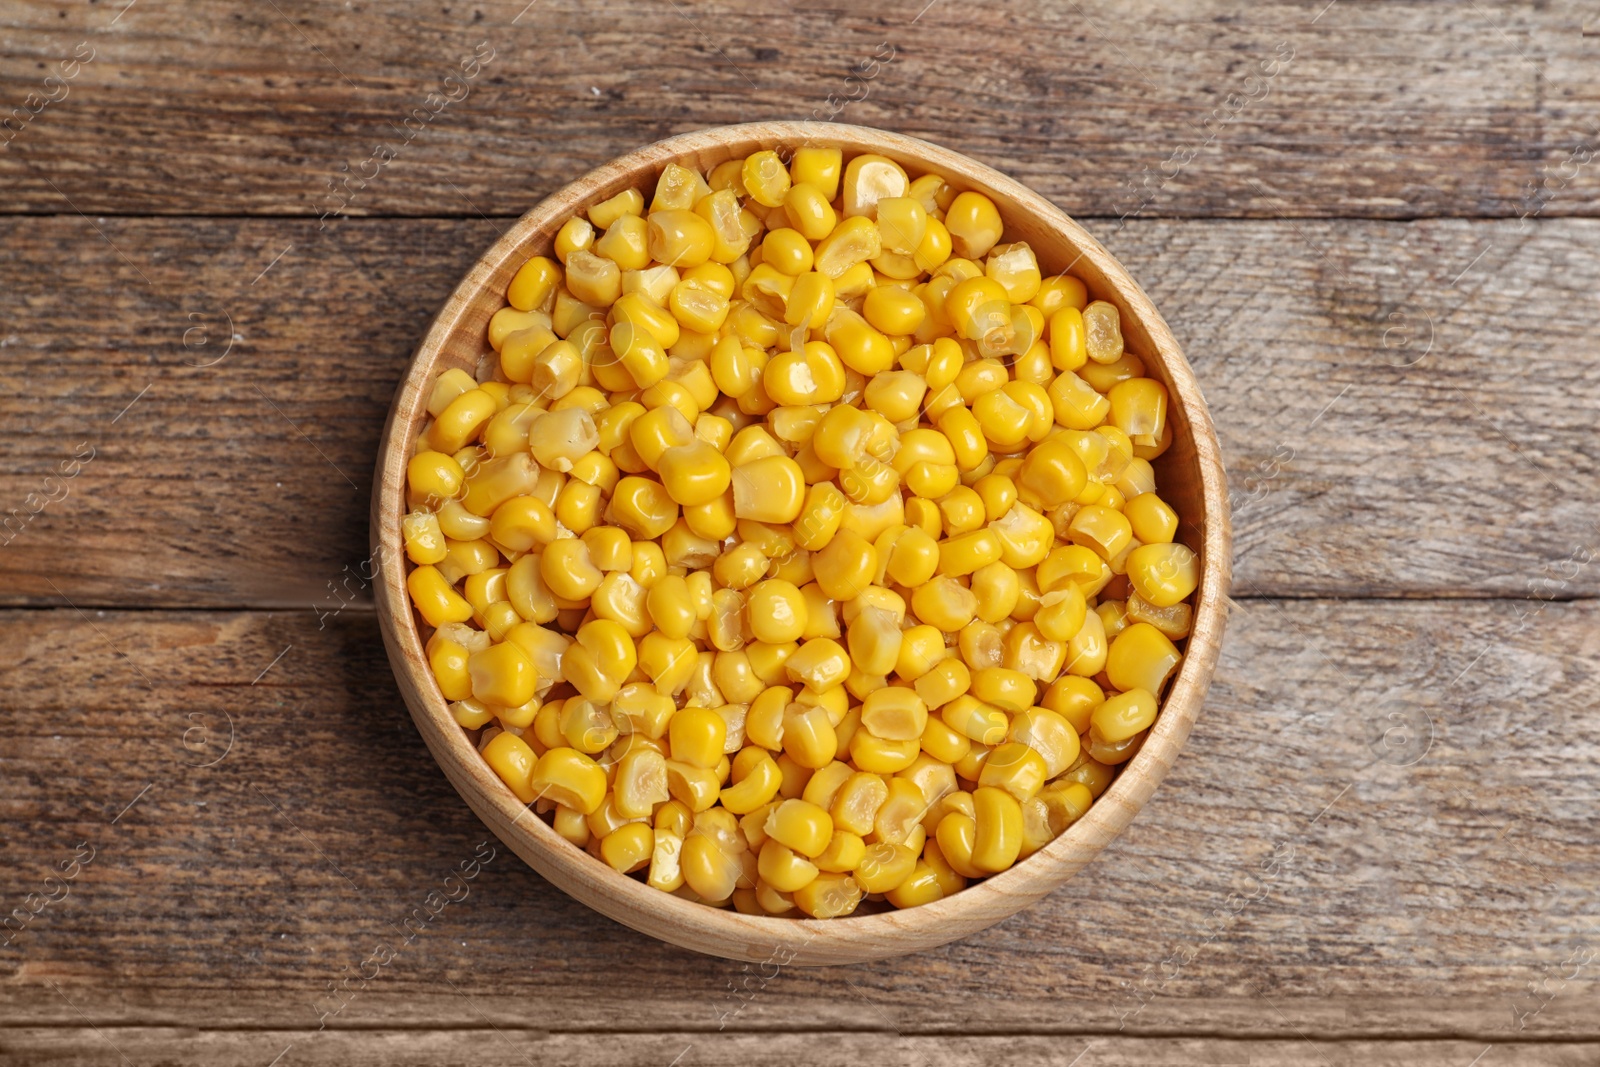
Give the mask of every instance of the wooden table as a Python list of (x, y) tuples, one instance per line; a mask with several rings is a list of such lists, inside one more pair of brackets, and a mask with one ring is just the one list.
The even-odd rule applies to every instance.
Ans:
[[(1600, 832), (1594, 820), (1600, 745), (1600, 367), (1593, 355), (1599, 285), (1600, 12), (1581, 4), (1195, 0), (1187, 5), (889, 0), (867, 6), (649, 0), (316, 5), (300, 0), (7, 1), (0, 5), (3, 199), (0, 550), (0, 910), (16, 915), (0, 949), (0, 1060), (8, 1064), (990, 1064), (1591, 1064), (1600, 1059)], [(1235, 488), (1237, 607), (1209, 704), (1176, 771), (1113, 849), (1048, 901), (963, 944), (879, 965), (816, 971), (729, 964), (648, 941), (567, 900), (491, 841), (430, 760), (399, 701), (376, 631), (364, 565), (368, 493), (380, 422), (411, 349), (456, 279), (510, 220), (574, 175), (646, 141), (709, 124), (812, 115), (891, 128), (944, 143), (1019, 177), (1084, 221), (1148, 288), (1186, 348), (1212, 403)]]

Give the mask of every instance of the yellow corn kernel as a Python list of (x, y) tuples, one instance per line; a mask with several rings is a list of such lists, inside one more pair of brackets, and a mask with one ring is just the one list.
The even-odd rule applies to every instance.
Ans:
[(1042, 281), (1039, 291), (1028, 303), (1037, 308), (1047, 317), (1051, 316), (1061, 309), (1069, 307), (1081, 310), (1088, 302), (1087, 289), (1081, 280), (1070, 275), (1060, 274)]
[(1054, 711), (1065, 718), (1074, 731), (1080, 735), (1088, 731), (1092, 709), (1104, 701), (1106, 695), (1095, 682), (1089, 678), (1069, 675), (1060, 678), (1053, 682), (1041, 701), (1044, 708)]
[(707, 811), (716, 803), (720, 792), (720, 777), (715, 769), (702, 767), (676, 760), (668, 759), (667, 765), (668, 789), (673, 798), (683, 803), (692, 811), (698, 813)]
[(892, 540), (884, 565), (886, 575), (901, 586), (914, 589), (929, 581), (937, 571), (940, 555), (940, 547), (937, 541), (922, 529), (908, 527)]
[(662, 577), (651, 588), (646, 599), (646, 607), (657, 629), (670, 638), (677, 639), (687, 638), (697, 618), (685, 578), (670, 574)]
[(1068, 536), (1073, 542), (1091, 548), (1104, 559), (1110, 560), (1128, 547), (1132, 539), (1132, 530), (1128, 519), (1118, 511), (1099, 505), (1092, 504), (1080, 508), (1069, 523)]
[(625, 755), (617, 764), (612, 793), (617, 810), (627, 818), (649, 817), (656, 805), (665, 804), (670, 798), (667, 783), (666, 762), (661, 753), (649, 748), (638, 748)]
[(1019, 742), (1010, 742), (1000, 745), (993, 750), (980, 771), (979, 786), (1003, 789), (1019, 802), (1029, 800), (1037, 794), (1047, 779), (1048, 766), (1043, 757), (1027, 745)]
[(791, 177), (776, 152), (763, 149), (746, 158), (741, 169), (740, 177), (749, 197), (765, 207), (772, 208), (781, 206), (791, 186)]
[(1025, 459), (1015, 479), (1019, 493), (1028, 494), (1047, 509), (1072, 501), (1083, 489), (1087, 482), (1087, 475), (1082, 463), (1066, 442), (1058, 438), (1050, 438), (1036, 446)]
[[(730, 311), (729, 299), (691, 280), (685, 280), (675, 287), (669, 299), (668, 308), (684, 329), (702, 335), (711, 335), (721, 328)], [(679, 350), (673, 347), (674, 354)]]
[(898, 686), (889, 686), (872, 693), (863, 701), (861, 712), (861, 726), (877, 738), (900, 741), (922, 739), (928, 720), (927, 704), (911, 689)]
[(804, 235), (797, 230), (786, 227), (769, 231), (763, 239), (761, 249), (763, 263), (783, 274), (793, 278), (811, 270), (814, 259), (812, 246)]
[(708, 504), (720, 497), (728, 490), (731, 480), (731, 468), (721, 452), (705, 441), (695, 441), (689, 444), (670, 447), (661, 453), (658, 470), (664, 487), (671, 498), (679, 504), (688, 507)]
[(1174, 509), (1153, 492), (1147, 492), (1132, 497), (1126, 501), (1123, 511), (1130, 523), (1134, 537), (1143, 545), (1171, 543), (1176, 535), (1179, 519)]
[[(1056, 777), (1072, 765), (1077, 758), (1080, 747), (1078, 728), (1063, 715), (1041, 707), (1033, 707), (1011, 719), (1010, 740), (1025, 744), (1045, 760), (1045, 777)], [(1083, 709), (1083, 721), (1089, 721), (1090, 709)], [(1070, 677), (1060, 681), (1073, 681)], [(1089, 681), (1079, 677), (1077, 681)]]
[(785, 197), (783, 207), (789, 226), (800, 233), (807, 241), (818, 241), (827, 236), (835, 228), (837, 217), (829, 201), (815, 185), (797, 180), (790, 188)]
[(1053, 406), (1056, 422), (1071, 429), (1088, 430), (1101, 425), (1110, 413), (1110, 402), (1088, 382), (1071, 370), (1065, 370), (1052, 382), (1047, 391)]
[(970, 686), (970, 671), (965, 664), (954, 658), (945, 658), (932, 666), (923, 676), (916, 679), (913, 687), (929, 708), (939, 708), (967, 692)]
[(519, 269), (508, 286), (507, 299), (513, 308), (523, 311), (545, 308), (561, 282), (561, 269), (557, 263), (543, 256), (529, 258)]
[(888, 893), (906, 881), (914, 871), (917, 860), (917, 852), (902, 844), (880, 840), (867, 846), (864, 857), (856, 869), (853, 876), (862, 889), (869, 893)]
[(1199, 577), (1198, 556), (1188, 547), (1180, 543), (1143, 544), (1129, 553), (1125, 563), (1127, 576), (1137, 594), (1154, 607), (1170, 607), (1184, 600), (1196, 589)]
[(827, 766), (837, 753), (837, 736), (827, 708), (796, 703), (785, 710), (783, 722), (783, 746), (788, 757), (802, 768), (814, 769)]
[(918, 861), (910, 875), (900, 884), (885, 894), (887, 900), (897, 908), (911, 908), (935, 902), (947, 895), (939, 872), (926, 862)]
[(531, 804), (536, 798), (550, 795), (542, 792), (538, 783), (537, 762), (532, 749), (520, 738), (508, 732), (500, 732), (483, 747), (482, 754), (489, 766), (512, 791), (523, 804)]
[(1112, 576), (1105, 562), (1092, 550), (1082, 546), (1072, 545), (1055, 548), (1037, 568), (1038, 587), (1045, 592), (1063, 588), (1069, 583), (1077, 586), (1086, 598), (1098, 594)]
[[(862, 212), (874, 214), (881, 234), (885, 251), (903, 256), (912, 256), (921, 246), (929, 224), (928, 212), (921, 202), (912, 197), (887, 193), (877, 198), (875, 212)], [(913, 263), (912, 278), (918, 273)], [(891, 177), (890, 184), (895, 184)]]
[(1136, 593), (1131, 593), (1126, 603), (1126, 619), (1128, 623), (1141, 622), (1150, 624), (1170, 639), (1176, 640), (1190, 635), (1193, 623), (1193, 609), (1188, 603), (1180, 603), (1162, 609), (1150, 604)]
[(507, 707), (517, 707), (532, 699), (537, 683), (537, 674), (531, 660), (521, 648), (508, 642), (494, 645), (472, 654), (468, 661), (468, 669), (471, 676), (473, 698), (483, 703)]
[(1021, 582), (1016, 571), (1002, 561), (994, 561), (976, 570), (971, 577), (971, 589), (978, 600), (978, 616), (982, 621), (997, 623), (1011, 615), (1015, 609), (1021, 594)]
[(562, 702), (557, 723), (563, 741), (573, 749), (591, 756), (600, 754), (617, 740), (618, 732), (612, 717), (606, 708), (578, 695)]
[(850, 874), (824, 871), (792, 894), (793, 905), (813, 919), (830, 919), (846, 916), (854, 912), (864, 898), (863, 890)]
[(447, 556), (445, 538), (436, 515), (431, 512), (419, 511), (407, 514), (402, 521), (402, 533), (408, 558), (414, 563), (424, 565), (441, 563)]
[(1063, 589), (1042, 594), (1038, 608), (1032, 620), (1042, 636), (1051, 641), (1070, 641), (1082, 627), (1087, 610), (1085, 599), (1078, 585), (1068, 582)]
[(864, 217), (846, 217), (829, 234), (818, 242), (814, 251), (814, 269), (839, 282), (848, 271), (880, 255), (883, 249), (880, 231), (872, 219)]
[(414, 568), (407, 579), (407, 586), (413, 602), (419, 612), (428, 623), (436, 628), (450, 622), (465, 622), (472, 617), (472, 605), (453, 590), (438, 569), (430, 565), (425, 565)]
[(694, 267), (709, 260), (716, 244), (716, 233), (710, 222), (692, 210), (680, 208), (652, 211), (647, 218), (647, 244), (650, 257), (656, 262), (679, 268)]
[(807, 270), (796, 277), (784, 309), (785, 322), (789, 325), (813, 330), (822, 328), (834, 311), (836, 294), (833, 281), (827, 276), (816, 271)]
[(684, 835), (672, 829), (664, 828), (658, 825), (654, 831), (653, 847), (646, 881), (651, 887), (667, 892), (676, 891), (685, 884), (682, 866), (682, 855), (684, 843)]
[(1080, 310), (1071, 306), (1064, 306), (1050, 315), (1048, 331), (1051, 365), (1059, 372), (1074, 372), (1083, 367), (1087, 361), (1084, 319)]
[[(806, 858), (782, 843), (769, 837), (760, 848), (758, 863), (759, 877), (771, 887), (781, 892), (792, 893), (806, 886), (818, 876), (818, 868)], [(767, 825), (771, 826), (772, 818), (769, 814)]]
[(960, 193), (950, 204), (945, 214), (944, 223), (950, 234), (956, 255), (976, 260), (986, 255), (1001, 238), (1003, 231), (1003, 224), (998, 211), (992, 200), (980, 193), (968, 191)]
[(567, 220), (558, 231), (553, 243), (553, 249), (559, 262), (565, 264), (575, 252), (586, 251), (592, 247), (594, 240), (594, 227), (588, 220), (580, 217), (574, 217)]
[(465, 485), (465, 474), (460, 465), (447, 453), (435, 451), (423, 451), (412, 457), (407, 466), (407, 484), (412, 494), (421, 500), (442, 503), (459, 495)]
[(609, 307), (621, 294), (621, 268), (615, 260), (587, 251), (573, 251), (567, 258), (566, 286), (574, 297), (586, 304), (596, 307)]
[(833, 825), (836, 829), (860, 835), (871, 833), (878, 811), (888, 796), (888, 786), (878, 774), (856, 770), (840, 785), (829, 808)]
[(986, 746), (992, 746), (1002, 743), (1009, 727), (1009, 720), (1004, 712), (969, 695), (961, 695), (946, 703), (939, 711), (940, 718), (951, 728), (971, 740)]
[(589, 756), (569, 747), (555, 747), (539, 757), (530, 774), (529, 785), (534, 796), (553, 801), (589, 816), (598, 810), (606, 796), (607, 779), (605, 770)]
[(970, 690), (973, 697), (984, 703), (1013, 714), (1022, 712), (1033, 706), (1037, 690), (1034, 680), (1019, 672), (996, 667), (975, 671), (972, 676)]
[(685, 837), (681, 851), (681, 870), (685, 885), (702, 899), (713, 903), (727, 900), (739, 886), (744, 871), (736, 852), (720, 843), (713, 835), (694, 829)]
[(580, 539), (566, 538), (553, 542), (544, 548), (540, 558), (539, 572), (545, 587), (557, 597), (567, 600), (580, 600), (591, 596), (605, 576), (594, 563), (587, 544)]
[(496, 718), (495, 713), (487, 706), (475, 700), (465, 699), (451, 702), (448, 707), (454, 720), (465, 729), (473, 730), (481, 728)]
[[(940, 543), (938, 573), (952, 578), (968, 575), (1001, 559), (1001, 544), (997, 534), (985, 528), (950, 538)], [(1009, 610), (996, 617), (1002, 617), (1009, 614)]]
[(738, 518), (770, 523), (790, 523), (799, 515), (805, 489), (804, 478), (797, 463), (784, 456), (768, 456), (732, 466), (731, 478), (735, 514)]
[(1171, 640), (1153, 625), (1138, 621), (1122, 630), (1109, 645), (1104, 671), (1114, 688), (1126, 692), (1137, 688), (1158, 694), (1184, 658)]
[[(1096, 612), (1088, 612), (1080, 629), (1065, 645), (1065, 668), (1069, 673), (1084, 677), (1092, 677), (1104, 669), (1108, 646), (1103, 621)], [(1030, 671), (1036, 677), (1044, 678), (1048, 675)], [(1037, 669), (1041, 672), (1047, 664), (1041, 664)], [(1041, 633), (1040, 640), (1045, 641)]]
[(637, 664), (637, 652), (632, 638), (622, 626), (611, 620), (596, 619), (586, 623), (578, 629), (574, 644), (568, 648), (563, 658), (563, 673), (581, 694), (597, 703), (609, 703)]
[(1086, 351), (1089, 359), (1100, 364), (1110, 364), (1122, 357), (1124, 349), (1119, 310), (1107, 301), (1096, 300), (1087, 305), (1083, 312)]
[(958, 648), (961, 657), (972, 670), (976, 671), (999, 666), (1004, 658), (1003, 634), (995, 625), (979, 620), (974, 620), (961, 630), (958, 636)]
[(833, 820), (825, 809), (801, 799), (787, 799), (769, 813), (763, 828), (767, 837), (808, 858), (819, 856), (828, 846), (834, 831)]
[[(648, 225), (640, 215), (629, 214), (617, 217), (606, 227), (604, 235), (595, 241), (593, 248), (595, 255), (609, 260), (618, 270), (616, 281), (616, 294), (621, 294), (621, 271), (639, 271), (651, 265), (648, 244)], [(569, 289), (574, 268), (575, 253), (568, 261)], [(615, 301), (616, 295), (605, 301), (589, 301), (606, 306)], [(583, 299), (583, 295), (574, 288), (573, 293)]]
[(851, 738), (849, 752), (852, 762), (860, 769), (878, 774), (893, 774), (910, 766), (921, 751), (919, 739), (905, 740), (892, 740), (878, 737), (865, 730), (857, 730)]
[(649, 410), (628, 423), (627, 437), (635, 452), (650, 470), (658, 470), (665, 453), (674, 448), (689, 446), (696, 442), (692, 424), (677, 407), (666, 405)]
[(811, 690), (820, 692), (842, 684), (850, 671), (851, 661), (844, 648), (832, 639), (816, 638), (805, 642), (783, 665), (788, 679), (804, 683)]
[(935, 424), (951, 443), (957, 467), (964, 472), (975, 470), (989, 454), (987, 443), (981, 426), (971, 411), (958, 405), (941, 412), (935, 420)]
[(970, 590), (958, 584), (955, 579), (947, 576), (939, 576), (913, 591), (911, 609), (918, 620), (932, 625), (947, 633), (957, 632), (973, 620), (977, 610), (977, 598)]
[(643, 195), (636, 189), (629, 189), (617, 194), (606, 200), (587, 209), (587, 215), (593, 225), (602, 229), (609, 228), (616, 221), (624, 217), (637, 217), (643, 214), (644, 206)]
[(797, 185), (804, 183), (816, 189), (824, 202), (831, 202), (838, 197), (839, 184), (843, 166), (842, 151), (838, 148), (810, 147), (795, 148), (790, 165), (790, 172), (793, 183)]
[(532, 496), (517, 496), (508, 500), (496, 508), (490, 520), (489, 535), (497, 545), (514, 552), (526, 552), (549, 545), (555, 540), (557, 533), (557, 520), (551, 509), (542, 500)]
[(690, 208), (702, 198), (711, 192), (711, 188), (698, 172), (675, 163), (668, 163), (658, 179), (649, 211), (653, 213), (664, 210), (685, 210)]
[(635, 537), (644, 540), (659, 538), (675, 525), (679, 517), (679, 506), (661, 483), (642, 477), (630, 476), (619, 481), (606, 512), (606, 519), (620, 525)]
[(936, 759), (953, 765), (968, 754), (972, 741), (940, 718), (929, 716), (920, 739), (922, 751)]
[(430, 641), (428, 651), (430, 667), (445, 699), (450, 702), (472, 699), (471, 675), (468, 666), (470, 653), (468, 649), (455, 641), (439, 639), (436, 634), (435, 640)]
[(758, 748), (746, 748), (741, 754), (756, 753), (755, 759), (745, 761), (746, 766), (740, 768), (736, 759), (733, 784), (723, 789), (720, 795), (720, 804), (735, 815), (746, 815), (766, 805), (777, 796), (782, 779), (781, 771), (768, 753)]
[(812, 860), (823, 873), (846, 873), (854, 871), (866, 857), (866, 845), (861, 836), (847, 831), (835, 830), (827, 847)]
[(877, 558), (873, 545), (857, 532), (841, 528), (822, 549), (813, 553), (812, 564), (818, 586), (830, 597), (837, 600), (849, 600), (854, 598), (870, 585), (877, 570)]
[(759, 642), (778, 643), (797, 641), (804, 635), (807, 622), (807, 610), (805, 600), (799, 589), (792, 583), (777, 578), (757, 583), (747, 595), (747, 610), (752, 631)]
[(1011, 793), (998, 788), (983, 786), (973, 792), (976, 814), (971, 866), (985, 873), (996, 873), (1008, 869), (1015, 861), (1020, 851), (1022, 834), (1022, 816), (1020, 803)]
[(1112, 697), (1095, 709), (1091, 717), (1090, 745), (1108, 744), (1113, 745), (1130, 740), (1154, 724), (1158, 710), (1156, 698), (1147, 690), (1135, 688)]
[(665, 736), (671, 719), (676, 710), (672, 698), (646, 683), (634, 683), (620, 687), (610, 705), (613, 719), (625, 732), (639, 734), (657, 741)]
[(674, 761), (704, 768), (714, 768), (722, 757), (726, 733), (726, 722), (716, 712), (701, 708), (686, 707), (677, 712), (670, 721), (668, 735), (671, 757)]
[(841, 788), (857, 772), (849, 764), (835, 760), (816, 770), (808, 782), (802, 794), (802, 799), (825, 810), (831, 809)]

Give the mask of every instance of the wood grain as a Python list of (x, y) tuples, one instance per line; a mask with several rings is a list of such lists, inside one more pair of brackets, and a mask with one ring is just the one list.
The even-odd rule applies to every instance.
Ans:
[(441, 1031), (408, 1029), (345, 1032), (162, 1030), (109, 1028), (58, 1030), (32, 1028), (0, 1032), (0, 1063), (120, 1065), (124, 1062), (195, 1062), (257, 1067), (282, 1054), (284, 1064), (364, 1067), (371, 1065), (426, 1064), (441, 1067), (526, 1067), (530, 1064), (557, 1063), (574, 1067), (660, 1067), (676, 1054), (685, 1067), (739, 1067), (755, 1061), (810, 1067), (856, 1067), (865, 1061), (889, 1067), (950, 1067), (957, 1064), (1002, 1063), (1026, 1066), (1067, 1064), (1076, 1055), (1083, 1067), (1192, 1067), (1197, 1064), (1302, 1066), (1358, 1063), (1367, 1067), (1462, 1067), (1478, 1055), (1485, 1067), (1507, 1064), (1571, 1067), (1592, 1064), (1600, 1053), (1600, 1043), (1559, 1043), (1383, 1040), (1336, 1042), (1298, 1038), (1252, 1041), (1219, 1038), (1134, 1038), (1097, 1035), (989, 1037), (918, 1037), (842, 1031), (767, 1035), (674, 1032), (643, 1034), (552, 1034), (503, 1028)]
[[(1572, 2), (1532, 5), (1488, 0), (1465, 11), (1423, 3), (1210, 0), (1181, 7), (1100, 0), (963, 4), (903, 0), (862, 8), (808, 0), (774, 9), (755, 0), (631, 0), (598, 8), (568, 0), (479, 3), (328, 6), (297, 0), (246, 6), (219, 0), (131, 8), (10, 0), (1, 16), (9, 44), (0, 66), (0, 102), (24, 107), (31, 92), (60, 96), (27, 122), (0, 157), (7, 210), (45, 213), (280, 214), (314, 216), (342, 202), (328, 187), (355, 173), (351, 214), (517, 215), (576, 175), (654, 139), (698, 128), (750, 120), (837, 117), (943, 142), (1019, 178), (1078, 216), (1593, 215), (1600, 192), (1572, 151), (1599, 143), (1591, 11)], [(483, 43), (495, 57), (461, 86), (444, 82)], [(43, 84), (82, 44), (94, 53), (61, 88)], [(370, 162), (383, 146), (395, 155), (384, 168)], [(405, 122), (421, 106), (428, 121)]]
[(345, 611), (320, 630), (307, 613), (0, 612), (9, 712), (0, 722), (5, 865), (0, 866), (0, 904), (17, 907), (84, 840), (98, 849), (64, 899), (46, 908), (0, 954), (0, 1018), (39, 1025), (318, 1028), (330, 985), (356, 974), (380, 944), (392, 944), (395, 959), (328, 1022), (329, 1028), (494, 1026), (564, 1031), (871, 1029), (903, 1033), (1196, 1035), (1288, 1039), (1599, 1040), (1600, 985), (1574, 955), (1600, 947), (1600, 863), (1590, 802), (1600, 784), (1600, 604), (1553, 602), (1521, 629), (1505, 603), (1249, 601), (1233, 619), (1208, 705), (1175, 769), (1137, 821), (1076, 880), (1006, 923), (945, 948), (882, 964), (773, 973), (675, 950), (613, 924), (557, 891), (502, 850), (409, 944), (400, 926), (488, 836), (433, 763), (402, 709), (371, 615)]
[[(507, 222), (356, 221), (322, 234), (310, 223), (276, 220), (86, 219), (0, 219), (0, 282), (17, 309), (0, 333), (0, 423), (14, 429), (0, 481), (0, 517), (26, 503), (83, 443), (97, 450), (84, 471), (0, 550), (0, 603), (294, 608), (324, 612), (370, 600), (360, 565), (367, 555), (367, 503), (383, 416), (411, 352), (455, 283)], [(1147, 221), (1101, 236), (1155, 300), (1194, 365), (1217, 424), (1235, 503), (1236, 595), (1513, 596), (1541, 601), (1600, 594), (1595, 507), (1600, 495), (1600, 446), (1592, 430), (1600, 398), (1600, 367), (1587, 354), (1600, 275), (1600, 223), (1584, 219), (1537, 222)]]

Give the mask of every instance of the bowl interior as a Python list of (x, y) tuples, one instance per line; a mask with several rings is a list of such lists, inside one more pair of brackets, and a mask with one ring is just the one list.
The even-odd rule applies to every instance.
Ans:
[[(1175, 340), (1146, 295), (1106, 251), (1065, 214), (1016, 182), (955, 152), (885, 131), (823, 123), (761, 123), (699, 131), (654, 144), (607, 164), (545, 200), (512, 226), (470, 271), (435, 320), (398, 391), (384, 439), (373, 502), (374, 559), (400, 563), (379, 568), (378, 608), (387, 646), (408, 704), (429, 747), (468, 803), (512, 849), (549, 880), (598, 910), (638, 930), (699, 951), (757, 962), (844, 963), (895, 955), (937, 945), (984, 928), (1050, 891), (1075, 873), (1128, 824), (1174, 759), (1195, 718), (1216, 661), (1229, 567), (1227, 500), (1215, 437), (1197, 385)], [(648, 192), (665, 163), (679, 162), (702, 170), (761, 149), (790, 149), (807, 144), (833, 144), (852, 154), (875, 151), (903, 165), (914, 176), (934, 170), (957, 188), (979, 190), (994, 199), (1006, 223), (1005, 241), (1025, 240), (1033, 247), (1046, 276), (1069, 271), (1084, 281), (1093, 297), (1115, 303), (1122, 312), (1126, 344), (1168, 388), (1174, 443), (1154, 464), (1162, 494), (1180, 516), (1179, 539), (1200, 554), (1202, 576), (1184, 662), (1145, 744), (1086, 815), (1048, 846), (1012, 868), (932, 905), (826, 921), (746, 916), (681, 900), (619, 874), (570, 844), (528, 811), (483, 763), (465, 732), (453, 721), (426, 665), (420, 634), (405, 591), (399, 521), (405, 510), (404, 470), (411, 446), (426, 420), (425, 401), (433, 378), (452, 366), (472, 371), (490, 350), (485, 330), (515, 272), (530, 255), (549, 254), (555, 232), (569, 216), (630, 187)]]

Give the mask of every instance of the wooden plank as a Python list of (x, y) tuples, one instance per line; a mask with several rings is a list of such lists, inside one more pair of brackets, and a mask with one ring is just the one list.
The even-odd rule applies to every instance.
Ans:
[(123, 1064), (127, 1062), (202, 1062), (220, 1067), (259, 1067), (269, 1061), (297, 1067), (426, 1064), (441, 1067), (526, 1067), (530, 1064), (601, 1065), (608, 1067), (737, 1067), (759, 1061), (809, 1067), (851, 1067), (868, 1062), (889, 1067), (924, 1067), (1001, 1062), (1027, 1067), (1073, 1063), (1086, 1067), (1232, 1067), (1361, 1064), (1365, 1067), (1462, 1067), (1466, 1065), (1531, 1064), (1561, 1067), (1592, 1064), (1600, 1053), (1600, 1043), (1564, 1044), (1513, 1042), (1494, 1045), (1465, 1041), (1321, 1041), (1297, 1038), (1247, 1042), (1225, 1038), (1035, 1037), (915, 1037), (847, 1032), (754, 1035), (697, 1033), (546, 1034), (504, 1029), (443, 1030), (390, 1030), (351, 1032), (165, 1030), (106, 1028), (0, 1030), (0, 1064)]
[[(14, 433), (0, 488), (0, 541), (0, 603), (317, 608), (370, 603), (362, 576), (371, 470), (390, 395), (432, 313), (503, 223), (436, 220), (357, 222), (320, 234), (313, 223), (277, 220), (65, 219), (0, 220), (9, 255), (0, 266), (0, 287), (14, 296), (0, 331), (0, 423)], [(1154, 296), (1189, 354), (1213, 408), (1235, 499), (1236, 591), (1242, 595), (1517, 596), (1541, 602), (1600, 593), (1595, 501), (1600, 499), (1600, 448), (1593, 433), (1600, 369), (1586, 354), (1600, 266), (1600, 224), (1589, 220), (1388, 222), (1146, 221), (1106, 235), (1112, 248)], [(90, 449), (94, 457), (72, 478), (57, 477)]]
[[(1600, 942), (1600, 843), (1590, 809), (1600, 781), (1600, 603), (1555, 603), (1520, 630), (1502, 603), (1250, 601), (1234, 619), (1212, 695), (1183, 759), (1139, 819), (1097, 863), (1041, 904), (963, 943), (883, 964), (812, 971), (739, 965), (668, 948), (600, 918), (546, 885), (503, 850), (472, 869), (484, 832), (429, 759), (399, 705), (371, 616), (347, 611), (319, 628), (309, 614), (29, 611), (0, 613), (7, 715), (0, 716), (0, 829), (8, 862), (0, 868), (0, 905), (40, 909), (0, 952), (2, 1017), (21, 1025), (306, 1028), (497, 1026), (566, 1031), (877, 1029), (905, 1034), (1216, 1035), (1270, 1039), (1600, 1040), (1593, 958)], [(62, 887), (44, 880), (71, 869), (80, 842), (95, 850)]]
[(1379, 4), (1214, 0), (1183, 6), (1067, 0), (934, 5), (912, 0), (865, 8), (809, 0), (776, 12), (755, 0), (632, 0), (598, 9), (569, 0), (454, 6), (331, 7), (306, 3), (82, 6), (64, 13), (43, 0), (14, 0), (3, 15), (9, 47), (0, 65), (0, 100), (14, 119), (0, 163), (8, 211), (201, 214), (517, 214), (582, 172), (653, 139), (705, 126), (761, 119), (831, 116), (941, 141), (1015, 175), (1079, 215), (1266, 216), (1594, 214), (1600, 190), (1583, 172), (1600, 133), (1583, 5), (1487, 2), (1465, 13), (1418, 1)]

